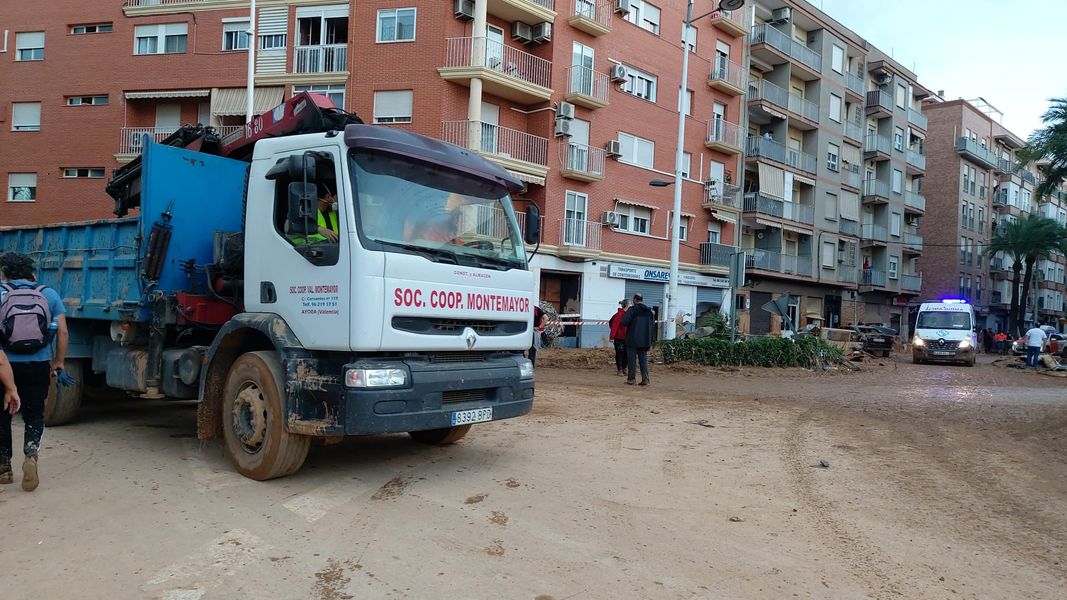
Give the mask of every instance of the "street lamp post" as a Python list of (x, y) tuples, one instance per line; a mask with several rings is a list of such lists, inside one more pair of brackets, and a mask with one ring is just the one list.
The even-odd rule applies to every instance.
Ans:
[(719, 11), (735, 10), (743, 7), (745, 0), (721, 0), (716, 10), (701, 15), (695, 19), (692, 17), (693, 7), (693, 0), (688, 0), (686, 19), (684, 23), (682, 45), (683, 56), (681, 81), (678, 94), (679, 121), (678, 122), (672, 222), (671, 227), (671, 240), (670, 271), (667, 304), (665, 339), (674, 339), (676, 335), (676, 327), (671, 324), (677, 311), (677, 296), (679, 272), (682, 184), (682, 170), (684, 154), (684, 145), (689, 53), (687, 40), (692, 21), (700, 19)]

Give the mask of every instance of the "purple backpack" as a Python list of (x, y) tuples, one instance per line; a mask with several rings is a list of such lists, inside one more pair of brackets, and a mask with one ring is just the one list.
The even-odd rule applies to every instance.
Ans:
[(0, 344), (4, 351), (16, 354), (32, 354), (50, 345), (49, 325), (52, 317), (48, 302), (41, 291), (46, 287), (42, 285), (30, 286), (16, 286), (6, 283), (0, 286), (6, 292), (0, 305)]

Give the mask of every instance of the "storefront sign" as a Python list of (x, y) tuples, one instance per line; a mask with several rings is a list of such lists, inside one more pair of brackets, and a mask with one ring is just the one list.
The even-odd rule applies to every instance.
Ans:
[[(670, 270), (622, 264), (611, 264), (608, 268), (608, 276), (615, 278), (632, 279), (668, 283), (670, 279)], [(707, 276), (691, 272), (679, 271), (678, 283), (682, 285), (723, 288), (729, 288), (729, 280), (725, 278)]]

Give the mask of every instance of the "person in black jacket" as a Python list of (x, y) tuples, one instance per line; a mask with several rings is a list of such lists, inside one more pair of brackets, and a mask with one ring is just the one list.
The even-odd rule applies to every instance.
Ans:
[(622, 318), (621, 325), (627, 327), (625, 341), (627, 356), (627, 384), (635, 385), (636, 366), (640, 365), (641, 379), (640, 385), (649, 385), (649, 377), (647, 355), (648, 350), (651, 346), (655, 330), (655, 315), (651, 308), (643, 304), (643, 298), (641, 294), (634, 294), (633, 303)]

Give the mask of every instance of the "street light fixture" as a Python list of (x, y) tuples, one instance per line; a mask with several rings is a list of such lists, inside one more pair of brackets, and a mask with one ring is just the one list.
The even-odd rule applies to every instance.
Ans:
[(661, 179), (657, 179), (650, 180), (649, 185), (655, 187), (667, 187), (674, 184), (674, 182)]
[[(680, 234), (681, 224), (682, 168), (684, 156), (684, 144), (688, 73), (689, 48), (686, 40), (692, 23), (719, 11), (728, 11), (740, 9), (744, 6), (746, 0), (721, 0), (716, 10), (705, 13), (695, 18), (692, 16), (694, 0), (688, 0), (686, 19), (684, 23), (682, 48), (683, 54), (681, 82), (678, 93), (679, 120), (678, 124), (674, 186), (670, 265), (667, 312), (667, 321), (669, 325), (677, 310), (677, 298), (679, 271)], [(663, 335), (665, 339), (674, 339), (676, 335), (676, 328), (668, 325)], [(656, 179), (649, 184), (656, 187), (665, 187), (671, 183)]]

